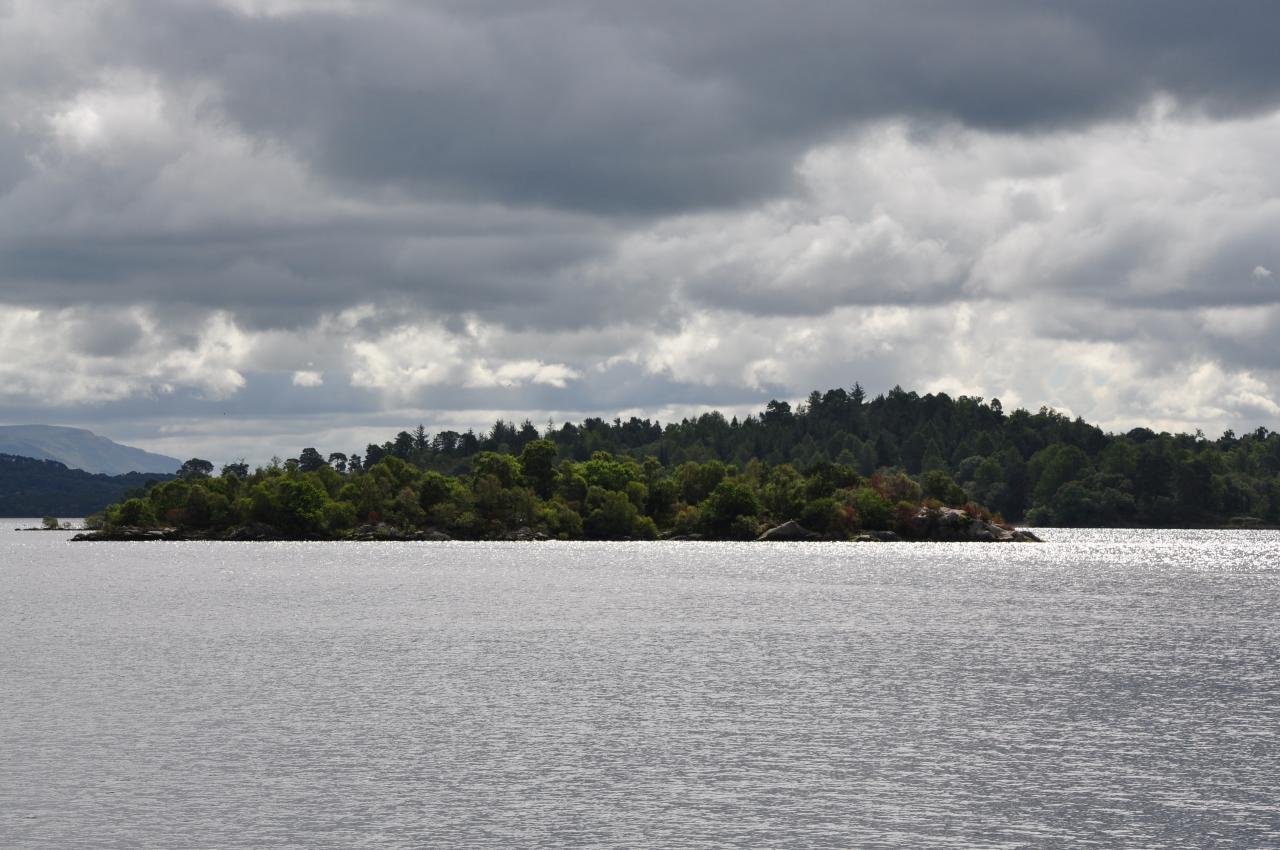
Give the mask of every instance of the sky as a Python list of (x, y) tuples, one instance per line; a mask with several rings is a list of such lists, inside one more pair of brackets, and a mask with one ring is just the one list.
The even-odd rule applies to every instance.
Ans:
[(712, 408), (739, 415), (839, 385), (1000, 398), (1006, 408), (1049, 406), (1120, 432), (1139, 425), (1174, 431), (1280, 429), (1280, 28), (1280, 6), (1267, 0), (1208, 3), (1185, 0), (923, 0), (416, 2), (357, 0), (0, 0), (0, 423), (72, 424), (165, 454), (258, 461), (310, 447), (347, 453), (415, 426), (484, 430), (498, 417), (544, 425), (593, 415), (674, 419)]

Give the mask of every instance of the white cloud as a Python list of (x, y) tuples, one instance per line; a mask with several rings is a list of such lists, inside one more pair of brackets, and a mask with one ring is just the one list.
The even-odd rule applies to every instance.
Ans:
[(56, 138), (70, 149), (81, 151), (90, 151), (116, 145), (135, 147), (162, 143), (172, 129), (163, 114), (164, 104), (163, 95), (155, 82), (133, 74), (107, 75), (100, 86), (82, 91), (56, 109), (48, 118)]
[(503, 363), (494, 368), (483, 366), (480, 373), (472, 378), (469, 386), (493, 386), (512, 387), (527, 383), (539, 384), (563, 389), (568, 382), (581, 377), (580, 372), (561, 363), (545, 363), (540, 360), (521, 360)]
[[(216, 314), (197, 326), (176, 329), (162, 325), (149, 311), (140, 308), (40, 310), (0, 305), (0, 401), (60, 405), (92, 404), (187, 390), (209, 399), (223, 399), (235, 394), (246, 382), (240, 370), (250, 358), (251, 341), (225, 312)], [(114, 326), (113, 332), (103, 335), (102, 330)]]
[(403, 324), (391, 330), (349, 344), (352, 361), (352, 385), (382, 390), (393, 395), (405, 395), (423, 387), (445, 385), (470, 388), (515, 387), (527, 384), (538, 384), (561, 388), (581, 377), (581, 371), (562, 363), (526, 358), (507, 360), (496, 359), (490, 350), (492, 337), (504, 335), (502, 329), (471, 320), (462, 331), (451, 331), (438, 324), (426, 322)]
[[(1280, 226), (1280, 172), (1271, 155), (1280, 112), (1218, 121), (1153, 108), (1133, 120), (1032, 136), (885, 121), (822, 142), (795, 161), (796, 192), (755, 206), (609, 223), (592, 231), (609, 250), (584, 250), (569, 238), (585, 219), (514, 207), (442, 206), (400, 194), (366, 195), (318, 179), (293, 150), (237, 129), (195, 90), (179, 91), (136, 73), (103, 74), (49, 106), (23, 106), (50, 134), (39, 166), (0, 199), (0, 233), (38, 247), (52, 239), (103, 246), (103, 256), (141, 245), (139, 267), (76, 269), (67, 277), (93, 281), (67, 296), (56, 279), (47, 289), (66, 303), (109, 288), (113, 274), (141, 279), (135, 304), (177, 288), (170, 268), (148, 265), (175, 243), (182, 278), (200, 276), (189, 295), (223, 303), (160, 318), (157, 308), (0, 308), (0, 399), (63, 407), (194, 392), (205, 399), (234, 399), (258, 372), (304, 388), (372, 389), (364, 416), (422, 403), (421, 393), (559, 390), (567, 410), (612, 414), (585, 387), (628, 366), (643, 376), (641, 396), (612, 404), (640, 411), (690, 411), (722, 391), (801, 398), (811, 389), (862, 382), (875, 391), (892, 386), (1001, 397), (1007, 404), (1050, 404), (1112, 427), (1247, 428), (1276, 415), (1280, 364), (1269, 342), (1280, 329), (1280, 296), (1268, 283), (1280, 257), (1273, 235)], [(542, 246), (562, 237), (580, 253), (563, 261)], [(299, 318), (310, 293), (326, 286), (325, 303)], [(481, 415), (460, 410), (434, 412), (440, 421)], [(80, 180), (109, 190), (82, 198)], [(393, 275), (364, 286), (366, 268)], [(389, 241), (341, 241), (349, 231)], [(205, 240), (233, 251), (205, 253)]]

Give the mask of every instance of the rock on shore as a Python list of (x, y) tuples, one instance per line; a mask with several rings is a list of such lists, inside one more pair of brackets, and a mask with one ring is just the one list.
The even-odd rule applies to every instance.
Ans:
[[(961, 510), (953, 508), (922, 508), (903, 529), (901, 534), (890, 531), (870, 531), (862, 533), (853, 538), (853, 542), (897, 542), (905, 540), (943, 542), (1040, 542), (1039, 537), (1028, 531), (1010, 529), (972, 516)], [(807, 529), (793, 520), (769, 529), (759, 536), (759, 541), (808, 541), (833, 539)]]
[(974, 517), (962, 510), (951, 508), (921, 508), (903, 531), (909, 539), (942, 542), (1041, 542), (1039, 538), (1029, 531), (1011, 529)]
[(757, 538), (762, 541), (795, 541), (816, 540), (822, 537), (817, 533), (806, 529), (793, 519), (766, 531)]

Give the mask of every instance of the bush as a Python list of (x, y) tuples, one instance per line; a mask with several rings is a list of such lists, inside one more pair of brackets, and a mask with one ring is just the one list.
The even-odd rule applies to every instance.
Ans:
[(104, 526), (109, 527), (137, 526), (146, 527), (156, 526), (158, 522), (151, 503), (146, 499), (133, 498), (107, 509)]
[(357, 516), (354, 506), (347, 502), (340, 501), (327, 503), (323, 509), (325, 525), (332, 531), (342, 531), (354, 528), (357, 523)]
[(837, 529), (840, 523), (840, 515), (839, 506), (833, 498), (825, 497), (808, 502), (800, 513), (799, 524), (808, 530), (820, 533), (832, 533)]
[(895, 523), (895, 506), (890, 502), (875, 489), (868, 487), (858, 489), (853, 498), (853, 506), (857, 512), (862, 528), (872, 531), (887, 531), (892, 529)]
[(731, 523), (725, 534), (728, 539), (735, 540), (756, 540), (760, 534), (760, 527), (756, 520), (750, 517), (740, 515)]
[(684, 505), (677, 511), (673, 523), (673, 530), (679, 535), (689, 535), (697, 533), (701, 526), (701, 514), (696, 506)]
[(583, 532), (583, 521), (581, 516), (564, 502), (556, 500), (543, 504), (538, 516), (538, 523), (548, 535), (557, 539), (568, 540), (580, 538)]
[(587, 514), (583, 525), (587, 536), (595, 539), (650, 538), (656, 536), (656, 528), (650, 518), (641, 516), (635, 506), (624, 493), (593, 486), (589, 489), (586, 500)]
[(921, 475), (920, 480), (921, 489), (924, 497), (928, 499), (934, 499), (946, 505), (955, 506), (963, 504), (967, 499), (965, 491), (944, 471), (937, 469), (931, 469)]
[(739, 518), (747, 518), (753, 520), (761, 511), (760, 503), (753, 491), (745, 484), (735, 479), (725, 479), (718, 484), (700, 507), (703, 523), (708, 531), (719, 536), (729, 532)]

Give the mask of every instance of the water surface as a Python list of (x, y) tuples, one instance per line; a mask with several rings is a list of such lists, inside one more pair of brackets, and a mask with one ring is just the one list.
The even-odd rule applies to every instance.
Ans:
[(1280, 533), (1048, 531), (1045, 545), (923, 544), (343, 544), (67, 543), (63, 533), (11, 533), (5, 520), (0, 560), (0, 847), (27, 848), (787, 847), (900, 847), (1280, 848)]

